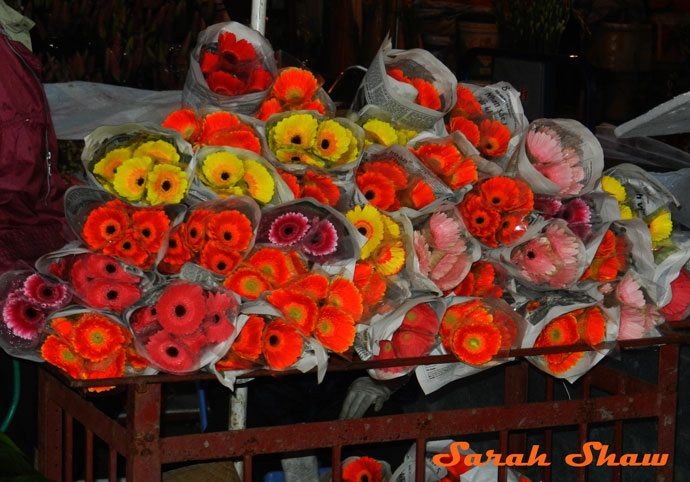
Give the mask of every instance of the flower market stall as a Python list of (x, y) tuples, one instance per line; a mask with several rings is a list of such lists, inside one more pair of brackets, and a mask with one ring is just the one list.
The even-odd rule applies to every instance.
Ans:
[[(84, 459), (86, 481), (94, 476), (96, 444), (105, 444), (108, 479), (160, 480), (163, 465), (216, 460), (236, 461), (243, 481), (258, 480), (257, 456), (330, 448), (330, 463), (322, 481), (380, 481), (561, 480), (549, 464), (473, 465), (476, 453), (467, 445), (450, 465), (438, 463), (464, 435), (496, 434), (499, 454), (530, 454), (529, 433), (539, 429), (544, 460), (552, 461), (553, 430), (558, 427), (577, 426), (576, 454), (590, 439), (589, 426), (607, 423), (613, 427), (612, 453), (623, 454), (623, 421), (656, 419), (656, 452), (668, 457), (652, 470), (659, 481), (673, 479), (679, 346), (690, 341), (685, 320), (690, 310), (690, 240), (688, 228), (671, 215), (679, 200), (659, 179), (632, 163), (608, 167), (598, 138), (574, 119), (526, 119), (518, 92), (505, 82), (482, 86), (459, 82), (447, 67), (423, 49), (397, 50), (386, 40), (367, 70), (349, 109), (337, 109), (318, 74), (304, 67), (277, 65), (269, 42), (256, 31), (232, 21), (211, 26), (199, 34), (185, 85), (176, 105), (156, 104), (145, 120), (91, 126), (82, 154), (83, 182), (64, 193), (65, 217), (73, 238), (66, 246), (1, 275), (0, 346), (11, 356), (39, 362), (39, 469), (52, 480), (73, 480), (75, 459)], [(162, 385), (213, 380), (235, 391), (264, 378), (313, 377), (320, 384), (338, 372), (366, 371), (374, 386), (399, 386), (414, 378), (427, 396), (452, 383), (467, 384), (473, 374), (495, 372), (502, 376), (503, 394), (501, 405), (250, 428), (168, 436), (162, 432)], [(634, 347), (654, 354), (656, 382), (614, 369), (602, 362)], [(406, 442), (399, 465), (364, 454), (351, 456), (346, 447)], [(125, 395), (124, 413), (113, 417), (92, 403), (111, 394)], [(572, 399), (554, 399), (554, 384), (559, 378), (582, 388)], [(537, 400), (528, 388), (528, 374), (537, 371), (544, 385)], [(85, 455), (76, 454), (76, 425), (82, 426)], [(579, 481), (587, 477), (586, 463), (573, 469)], [(625, 464), (611, 464), (614, 481)]]

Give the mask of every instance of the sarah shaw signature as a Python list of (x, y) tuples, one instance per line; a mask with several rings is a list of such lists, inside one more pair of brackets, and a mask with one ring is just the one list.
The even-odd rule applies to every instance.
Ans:
[[(546, 460), (546, 453), (539, 454), (539, 445), (533, 445), (526, 461), (524, 454), (508, 454), (505, 459), (503, 455), (490, 450), (483, 454), (477, 453), (461, 454), (459, 450), (468, 451), (470, 446), (467, 442), (461, 441), (451, 443), (449, 454), (443, 453), (435, 455), (432, 460), (436, 465), (446, 467), (455, 465), (461, 462), (469, 466), (481, 466), (491, 463), (497, 466), (548, 466), (552, 464)], [(569, 465), (575, 467), (582, 467), (594, 463), (598, 466), (665, 466), (668, 460), (669, 454), (623, 454), (619, 457), (614, 453), (608, 454), (609, 446), (600, 442), (588, 442), (583, 445), (581, 452), (567, 455), (564, 461)], [(599, 451), (596, 458), (593, 451)]]

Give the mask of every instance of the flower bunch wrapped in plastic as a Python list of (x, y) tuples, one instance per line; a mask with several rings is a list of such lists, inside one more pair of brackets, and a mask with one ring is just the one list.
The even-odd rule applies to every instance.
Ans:
[(197, 152), (197, 165), (196, 169), (197, 177), (206, 188), (211, 191), (219, 198), (224, 198), (230, 196), (249, 196), (262, 206), (273, 200), (277, 190), (276, 183), (280, 181), (274, 168), (260, 156), (254, 155), (242, 150), (223, 147), (204, 147)]
[(437, 90), (433, 83), (418, 77), (409, 77), (405, 75), (403, 68), (399, 66), (395, 67), (390, 66), (386, 70), (387, 75), (396, 81), (411, 86), (416, 92), (414, 99), (414, 103), (432, 110), (440, 110), (442, 106), (441, 99)]
[(190, 143), (195, 150), (203, 146), (225, 146), (248, 150), (261, 155), (261, 148), (260, 135), (252, 124), (240, 114), (235, 114), (225, 111), (218, 111), (203, 115), (199, 115), (193, 110), (185, 108), (174, 111), (168, 115), (161, 125), (166, 128), (174, 129), (182, 135), (183, 139)]
[(224, 280), (223, 285), (247, 300), (256, 300), (264, 292), (271, 291), (293, 281), (297, 278), (307, 274), (306, 264), (296, 251), (284, 251), (270, 247), (262, 247), (254, 249), (247, 259), (239, 264)]
[(504, 308), (495, 298), (465, 300), (459, 299), (450, 302), (442, 318), (439, 333), (446, 352), (454, 354), (461, 361), (470, 365), (479, 366), (490, 362), (502, 350), (507, 350), (519, 343), (524, 329), (513, 310)]
[(586, 196), (565, 199), (555, 196), (536, 194), (534, 197), (534, 207), (535, 211), (541, 214), (543, 218), (547, 220), (557, 218), (562, 219), (566, 221), (569, 229), (582, 240), (586, 242), (592, 233), (592, 226), (595, 221), (597, 214), (590, 198)]
[(352, 163), (358, 159), (362, 149), (364, 134), (359, 126), (344, 118), (326, 118), (314, 113), (300, 111), (276, 116), (266, 122), (266, 136), (269, 147), (279, 162), (288, 165), (292, 164), (313, 166), (324, 169), (328, 169)]
[(468, 273), (473, 262), (480, 257), (480, 249), (477, 243), (467, 234), (456, 208), (443, 211), (438, 211), (433, 214), (420, 226), (414, 232), (414, 245), (420, 272), (432, 280), (439, 289), (445, 292), (455, 289)]
[(497, 248), (500, 244), (508, 245), (518, 241), (525, 233), (528, 223), (527, 219), (533, 208), (533, 195), (529, 186), (522, 181), (503, 176), (498, 176), (485, 179), (477, 183), (470, 192), (465, 195), (459, 206), (465, 226), (472, 235), (488, 246)]
[(470, 158), (465, 156), (455, 144), (452, 138), (442, 143), (428, 142), (424, 142), (417, 143), (415, 148), (410, 150), (422, 161), (422, 163), (442, 180), (454, 191), (470, 184), (478, 180), (477, 167), (474, 161)]
[(330, 176), (310, 170), (305, 170), (303, 174), (279, 171), (280, 176), (290, 189), (295, 199), (308, 198), (312, 198), (323, 204), (336, 208), (343, 204), (345, 187), (340, 187)]
[(362, 295), (363, 313), (362, 318), (363, 322), (367, 321), (375, 314), (382, 314), (391, 311), (394, 307), (391, 303), (387, 303), (383, 301), (388, 293), (388, 283), (386, 278), (378, 272), (373, 262), (369, 261), (358, 261), (355, 266), (355, 270), (353, 278), (353, 282)]
[(616, 235), (613, 230), (609, 229), (605, 234), (599, 245), (592, 261), (580, 278), (581, 281), (592, 280), (602, 283), (606, 283), (616, 280), (620, 274), (626, 271), (627, 267), (626, 252), (626, 242), (623, 235)]
[(548, 223), (539, 235), (513, 248), (509, 259), (519, 270), (520, 275), (527, 281), (535, 285), (545, 285), (551, 288), (568, 288), (578, 281), (581, 273), (585, 269), (584, 262), (585, 251), (581, 240), (570, 231), (564, 221), (556, 219)]
[(359, 257), (359, 250), (351, 223), (342, 214), (328, 206), (317, 203), (307, 199), (302, 199), (287, 203), (263, 212), (256, 239), (259, 244), (271, 244), (281, 249), (293, 249), (301, 253), (308, 261), (323, 264), (331, 264), (355, 259)]
[(71, 294), (66, 284), (38, 274), (30, 270), (6, 271), (0, 278), (1, 311), (0, 326), (0, 344), (10, 355), (24, 356), (36, 347), (40, 340), (47, 317), (53, 312), (67, 305), (71, 299)]
[(618, 339), (636, 339), (641, 338), (653, 331), (655, 326), (664, 322), (664, 317), (655, 304), (654, 304), (638, 281), (632, 271), (628, 271), (617, 284), (614, 291), (615, 300), (620, 307), (620, 315)]
[(190, 186), (193, 173), (192, 156), (192, 147), (177, 133), (157, 126), (127, 124), (120, 126), (104, 126), (96, 129), (86, 137), (82, 160), (93, 182), (110, 192), (131, 203), (152, 206), (162, 204), (179, 203), (184, 199)]
[[(404, 315), (401, 323), (390, 338), (378, 341), (379, 353), (373, 356), (373, 360), (381, 360), (427, 356), (437, 344), (437, 336), (440, 320), (438, 315), (432, 306), (424, 302), (420, 302), (411, 307)], [(392, 366), (378, 369), (377, 372), (383, 373), (383, 379), (391, 375), (400, 376), (414, 367), (402, 367)]]
[[(49, 322), (49, 326), (40, 348), (42, 358), (47, 362), (58, 367), (75, 379), (94, 379), (119, 378), (129, 373), (139, 373), (147, 367), (147, 360), (138, 355), (133, 343), (133, 339), (129, 330), (119, 322), (105, 315), (82, 308), (76, 308), (56, 314)], [(92, 387), (87, 390), (98, 392), (108, 390), (115, 387)]]
[(380, 115), (374, 116), (362, 116), (358, 122), (365, 134), (364, 149), (373, 144), (378, 144), (387, 147), (396, 144), (405, 145), (412, 139), (417, 136), (418, 131), (397, 126), (392, 120), (385, 120), (380, 117), (388, 117)]
[(219, 201), (208, 201), (195, 204), (187, 213), (185, 221), (178, 225), (171, 234), (165, 254), (158, 266), (159, 271), (166, 274), (178, 273), (183, 263), (192, 262), (220, 275), (227, 275), (236, 267), (253, 246), (260, 215), (259, 207), (251, 198), (245, 197), (223, 199)]
[(134, 335), (138, 352), (149, 360), (150, 365), (163, 372), (174, 374), (182, 374), (191, 373), (211, 363), (215, 363), (228, 350), (235, 332), (235, 319), (239, 310), (239, 303), (229, 291), (221, 287), (207, 289), (198, 284), (178, 279), (161, 287), (127, 311), (126, 317)]
[(476, 261), (471, 267), (468, 273), (459, 285), (452, 291), (456, 296), (475, 297), (490, 297), (501, 298), (503, 294), (503, 290), (501, 287), (501, 274), (495, 265), (487, 261)]
[(291, 111), (315, 111), (322, 115), (331, 114), (335, 109), (328, 97), (321, 87), (324, 81), (307, 69), (295, 67), (288, 67), (280, 71), (276, 78), (268, 95), (261, 104), (256, 116), (260, 120), (267, 121), (271, 115)]

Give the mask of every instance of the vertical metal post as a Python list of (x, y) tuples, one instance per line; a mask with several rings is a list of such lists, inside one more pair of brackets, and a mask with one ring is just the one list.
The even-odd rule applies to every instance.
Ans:
[[(232, 430), (241, 430), (246, 428), (247, 401), (248, 393), (248, 389), (245, 385), (240, 387), (236, 387), (234, 392), (230, 398), (230, 416), (228, 429)], [(244, 469), (242, 460), (234, 463), (235, 469), (240, 478), (242, 478)]]
[(62, 409), (52, 400), (52, 393), (56, 390), (55, 386), (58, 382), (39, 368), (38, 373), (38, 468), (42, 475), (53, 480), (62, 480), (62, 446), (63, 442)]
[(252, 0), (252, 7), (250, 19), (250, 27), (263, 35), (265, 34), (265, 27), (267, 4), (267, 0)]
[(129, 385), (127, 399), (127, 430), (130, 450), (127, 457), (126, 472), (126, 477), (128, 481), (138, 482), (160, 480), (161, 476), (160, 431), (161, 396), (161, 385), (157, 383), (153, 384), (143, 384), (137, 385)]

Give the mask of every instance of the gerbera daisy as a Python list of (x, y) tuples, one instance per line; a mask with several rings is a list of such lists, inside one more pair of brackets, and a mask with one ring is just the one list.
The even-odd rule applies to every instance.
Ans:
[(300, 332), (306, 336), (312, 333), (316, 319), (318, 310), (315, 301), (308, 296), (291, 289), (280, 288), (270, 293), (267, 297), (267, 301), (277, 308), (284, 316), (286, 321), (294, 325)]
[(144, 306), (137, 309), (131, 314), (129, 321), (130, 326), (134, 334), (136, 334), (139, 339), (142, 339), (161, 329), (158, 323), (157, 313), (155, 308), (150, 306)]
[(391, 180), (387, 178), (382, 174), (374, 172), (366, 172), (357, 176), (356, 180), (357, 186), (363, 194), (366, 199), (373, 205), (380, 209), (385, 210), (389, 209), (395, 200), (395, 186)]
[(339, 166), (347, 164), (356, 160), (359, 158), (360, 150), (360, 145), (358, 140), (350, 129), (346, 129), (345, 133), (350, 139), (349, 146), (347, 150), (340, 158), (333, 162), (333, 166)]
[(180, 109), (171, 113), (162, 123), (162, 127), (173, 129), (181, 133), (182, 137), (187, 141), (194, 144), (201, 131), (201, 126), (195, 112), (189, 109)]
[(382, 245), (378, 250), (373, 260), (375, 264), (377, 272), (384, 276), (391, 276), (400, 272), (405, 263), (406, 257), (406, 253), (401, 240), (395, 240), (397, 241), (388, 242)]
[(234, 210), (227, 210), (211, 215), (207, 224), (208, 228), (207, 235), (210, 239), (214, 240), (224, 249), (230, 249), (240, 251), (245, 250), (249, 245), (253, 236), (253, 229), (250, 221), (245, 215), (238, 211)]
[(302, 178), (302, 183), (303, 187), (301, 197), (313, 197), (318, 201), (335, 208), (340, 199), (340, 191), (331, 178), (325, 175), (321, 175), (311, 171), (307, 171)]
[(129, 216), (118, 209), (103, 207), (98, 207), (90, 212), (84, 225), (82, 232), (82, 237), (90, 249), (99, 250), (108, 243), (117, 241), (123, 237), (130, 222)]
[(576, 318), (570, 312), (553, 319), (544, 327), (534, 343), (534, 347), (551, 346), (561, 346), (575, 344), (579, 338), (577, 322)]
[(221, 130), (215, 131), (206, 138), (205, 139), (205, 145), (214, 146), (227, 146), (251, 151), (260, 154), (261, 152), (261, 145), (259, 139), (248, 126), (247, 129), (233, 130)]
[(314, 332), (314, 334), (324, 347), (337, 353), (342, 353), (352, 346), (356, 333), (355, 326), (355, 322), (350, 314), (343, 310), (332, 306), (325, 306), (319, 309)]
[(459, 131), (464, 135), (468, 142), (475, 147), (478, 146), (480, 138), (479, 128), (476, 123), (462, 116), (451, 117), (448, 127), (449, 132)]
[(269, 97), (262, 102), (260, 106), (259, 111), (256, 115), (256, 118), (262, 121), (266, 122), (271, 115), (283, 112), (281, 104), (276, 98)]
[(652, 241), (654, 243), (664, 240), (670, 236), (673, 228), (670, 212), (665, 209), (660, 209), (646, 218)]
[(324, 256), (332, 253), (336, 251), (338, 246), (338, 235), (335, 227), (329, 220), (323, 219), (316, 224), (312, 226), (311, 230), (307, 233), (301, 243), (302, 249), (307, 253), (313, 256)]
[(382, 216), (376, 208), (372, 205), (367, 204), (363, 206), (356, 206), (351, 210), (346, 213), (346, 217), (354, 226), (357, 231), (369, 240), (361, 247), (361, 259), (367, 259), (379, 245), (383, 239), (384, 235), (384, 225), (382, 220)]
[(438, 92), (432, 83), (429, 82), (422, 79), (417, 78), (412, 80), (412, 85), (418, 90), (418, 94), (415, 100), (415, 103), (427, 108), (434, 110), (439, 110), (441, 107), (441, 101)]
[(180, 228), (172, 232), (169, 238), (164, 256), (158, 266), (158, 269), (165, 273), (177, 273), (183, 264), (191, 259), (191, 254), (183, 242)]
[(295, 114), (283, 118), (274, 125), (271, 131), (269, 138), (272, 144), (272, 149), (275, 151), (282, 148), (303, 149), (309, 149), (313, 147), (315, 140), (318, 127), (318, 121), (313, 115), (307, 114)]
[(400, 69), (394, 68), (396, 69), (390, 69), (386, 71), (387, 75), (400, 82), (406, 83), (408, 84), (412, 84), (412, 82), (409, 78), (405, 76), (402, 70)]
[(401, 330), (412, 331), (425, 334), (437, 334), (440, 321), (434, 310), (427, 303), (421, 303), (416, 305), (407, 312), (400, 327)]
[(305, 151), (294, 149), (277, 149), (275, 152), (276, 158), (283, 163), (300, 164), (313, 166), (321, 168), (325, 168), (326, 166), (325, 161), (318, 158)]
[(228, 315), (234, 318), (237, 305), (234, 299), (228, 294), (220, 292), (209, 292), (206, 301), (206, 316), (202, 325), (202, 329), (209, 343), (224, 343), (234, 332), (235, 327)]
[(499, 330), (490, 324), (483, 323), (477, 324), (472, 323), (464, 325), (458, 327), (454, 332), (451, 339), (451, 348), (456, 357), (462, 361), (474, 365), (480, 365), (490, 361), (499, 350), (501, 346), (501, 334)]
[(132, 284), (105, 279), (95, 279), (87, 282), (84, 296), (85, 300), (88, 305), (94, 308), (106, 308), (121, 313), (125, 308), (130, 306), (141, 297), (141, 291), (137, 286)]
[(463, 157), (457, 148), (452, 144), (423, 144), (414, 152), (421, 161), (430, 169), (437, 174), (442, 175), (446, 175), (450, 174), (451, 170)]
[(195, 284), (185, 282), (173, 283), (167, 287), (155, 305), (158, 321), (163, 328), (170, 333), (183, 335), (192, 333), (198, 329), (205, 315), (206, 310), (202, 287)]
[(607, 175), (602, 175), (601, 182), (603, 191), (607, 192), (616, 199), (619, 203), (623, 203), (626, 201), (627, 197), (626, 191), (623, 185), (615, 178)]
[(43, 327), (45, 319), (45, 315), (40, 306), (32, 302), (21, 296), (11, 294), (5, 301), (3, 309), (3, 321), (15, 336), (28, 340), (33, 340), (37, 339)]
[(265, 359), (269, 366), (273, 369), (284, 369), (295, 363), (302, 354), (303, 344), (302, 338), (295, 328), (280, 320), (274, 320), (265, 327), (262, 337), (262, 352)]
[(150, 253), (157, 253), (160, 248), (161, 244), (170, 224), (170, 220), (163, 210), (156, 209), (140, 210), (132, 214), (132, 222), (134, 230), (144, 248)]
[(257, 315), (251, 315), (247, 320), (241, 330), (231, 347), (231, 351), (243, 358), (251, 360), (257, 360), (261, 353), (261, 344), (262, 334), (266, 323), (262, 317)]
[(246, 184), (249, 191), (250, 196), (260, 203), (265, 204), (271, 201), (275, 192), (275, 183), (267, 168), (255, 160), (248, 159), (244, 161), (244, 173), (243, 180)]
[(320, 85), (312, 73), (305, 69), (295, 68), (288, 68), (280, 73), (276, 78), (271, 91), (271, 95), (282, 101), (292, 104), (300, 104), (311, 99)]
[(224, 286), (245, 298), (252, 300), (257, 299), (264, 291), (269, 291), (272, 287), (259, 270), (247, 267), (240, 267), (228, 276), (224, 282)]
[(151, 159), (156, 163), (163, 164), (175, 164), (180, 160), (180, 156), (176, 148), (169, 142), (161, 140), (144, 142), (135, 149), (132, 156), (135, 157), (147, 157)]
[(513, 243), (521, 238), (525, 234), (528, 223), (524, 219), (524, 213), (518, 213), (516, 214), (507, 214), (502, 216), (499, 222), (498, 230), (496, 232), (496, 241), (508, 245)]
[(78, 322), (74, 325), (71, 339), (75, 350), (78, 354), (87, 359), (94, 362), (101, 361), (122, 347), (125, 339), (119, 326), (113, 322), (102, 316), (93, 314), (88, 314), (82, 316)]
[(271, 284), (275, 286), (281, 286), (289, 279), (290, 272), (286, 255), (280, 250), (272, 248), (263, 248), (253, 254), (248, 260), (248, 264), (261, 272), (262, 276)]
[(208, 241), (204, 246), (200, 254), (199, 263), (202, 266), (221, 275), (227, 275), (234, 269), (241, 260), (241, 255), (236, 251), (232, 249), (228, 249), (223, 244), (213, 241)]
[(323, 158), (334, 161), (341, 157), (348, 149), (351, 137), (346, 134), (347, 129), (334, 120), (325, 120), (319, 124), (314, 147), (316, 154)]
[(410, 196), (412, 207), (416, 209), (420, 209), (430, 204), (436, 200), (432, 187), (422, 179), (419, 179), (412, 188)]
[(337, 277), (330, 284), (326, 297), (326, 304), (340, 309), (351, 315), (354, 321), (358, 321), (362, 314), (362, 301), (360, 292), (352, 282), (345, 278)]
[(46, 339), (41, 347), (41, 355), (44, 360), (60, 368), (69, 374), (73, 378), (79, 378), (83, 367), (83, 359), (76, 354), (68, 344), (56, 336), (50, 334)]
[(244, 176), (244, 163), (237, 155), (231, 152), (223, 151), (210, 154), (205, 158), (201, 167), (202, 174), (208, 182), (214, 187), (225, 189), (236, 184)]
[(545, 163), (560, 162), (562, 157), (561, 143), (556, 133), (551, 128), (543, 128), (541, 129), (531, 130), (527, 133), (525, 146), (527, 154), (535, 163)]
[(200, 143), (206, 143), (211, 137), (220, 132), (235, 131), (241, 128), (242, 124), (240, 120), (236, 115), (226, 111), (218, 111), (206, 115), (203, 119), (201, 136), (199, 140)]
[(290, 288), (306, 295), (318, 302), (322, 300), (326, 297), (329, 286), (329, 280), (324, 276), (317, 273), (308, 273), (297, 279), (291, 280), (290, 284)]
[(257, 92), (261, 92), (265, 90), (270, 86), (273, 81), (273, 77), (267, 70), (263, 69), (255, 69), (252, 70), (246, 83), (246, 89), (245, 89), (247, 93)]
[(122, 148), (117, 148), (110, 151), (99, 161), (93, 166), (93, 172), (94, 174), (103, 178), (109, 182), (113, 182), (116, 170), (121, 164), (132, 157), (132, 149), (129, 147), (120, 147)]
[(395, 187), (396, 190), (404, 189), (408, 185), (409, 177), (408, 173), (406, 172), (404, 168), (394, 161), (382, 160), (384, 161), (379, 161), (369, 162), (362, 167), (365, 172), (373, 172), (381, 174), (391, 181)]
[(428, 354), (434, 341), (434, 335), (414, 331), (402, 330), (398, 329), (394, 334), (391, 341), (398, 357), (405, 358), (419, 357)]
[(188, 183), (185, 172), (175, 165), (163, 164), (154, 166), (147, 180), (146, 187), (146, 199), (151, 205), (155, 205), (165, 203), (178, 203), (183, 199), (188, 187)]
[(301, 240), (310, 228), (309, 219), (303, 214), (296, 212), (288, 212), (277, 217), (270, 225), (268, 236), (269, 241), (274, 244), (281, 246), (289, 246), (294, 244)]
[(166, 331), (161, 330), (149, 338), (145, 346), (146, 352), (149, 358), (163, 371), (175, 374), (187, 372), (194, 370), (195, 366), (198, 362), (189, 350), (184, 343), (173, 339)]
[(362, 296), (363, 305), (366, 307), (379, 302), (385, 294), (386, 290), (386, 284), (383, 278), (373, 268), (373, 264), (369, 262), (357, 262), (353, 279), (355, 286), (359, 289)]
[(360, 457), (345, 466), (343, 471), (342, 478), (343, 482), (382, 482), (382, 467), (380, 463), (369, 457)]
[(125, 233), (123, 237), (117, 241), (103, 247), (103, 253), (114, 256), (123, 260), (127, 263), (140, 267), (147, 270), (152, 262), (152, 258), (138, 241), (136, 233), (133, 229), (129, 229)]
[(667, 321), (677, 321), (683, 319), (690, 303), (690, 275), (686, 269), (682, 268), (679, 273), (677, 278), (670, 283), (671, 293), (671, 300), (668, 304), (661, 308), (661, 312)]
[(291, 110), (300, 110), (313, 111), (317, 112), (322, 115), (326, 115), (324, 104), (318, 99), (314, 99), (303, 103), (291, 108)]
[[(379, 351), (378, 355), (373, 356), (375, 360), (380, 360), (397, 359), (398, 357), (395, 351), (395, 349), (391, 341), (387, 340), (380, 340), (379, 343)], [(393, 374), (400, 373), (407, 367), (395, 366), (390, 367), (385, 367), (380, 369), (385, 372)]]
[(457, 93), (457, 100), (456, 104), (452, 110), (450, 115), (454, 118), (457, 117), (472, 118), (482, 114), (481, 107), (477, 101), (475, 95), (467, 88), (458, 84), (456, 91)]
[(510, 178), (502, 176), (499, 176), (490, 178), (483, 182), (478, 187), (480, 196), (485, 206), (490, 206), (494, 209), (500, 211), (510, 210), (516, 202), (519, 192), (514, 180)]
[(603, 341), (606, 333), (606, 320), (600, 308), (593, 306), (585, 309), (578, 319), (579, 338), (590, 345), (594, 346)]
[(386, 122), (373, 118), (366, 121), (362, 126), (365, 132), (365, 143), (371, 144), (373, 143), (382, 145), (388, 147), (394, 144), (398, 143), (398, 136), (395, 128)]
[(499, 224), (500, 216), (498, 212), (492, 208), (486, 207), (482, 201), (480, 196), (467, 194), (460, 205), (460, 210), (468, 230), (473, 235), (477, 237), (485, 237), (494, 234), (495, 231)]
[(205, 209), (195, 209), (192, 210), (183, 226), (181, 234), (186, 247), (192, 252), (196, 252), (200, 251), (206, 239), (207, 225), (207, 221), (214, 215), (213, 211)]
[(297, 178), (293, 175), (283, 171), (279, 171), (280, 176), (285, 182), (293, 194), (295, 199), (302, 197), (302, 189), (298, 182)]
[(204, 46), (200, 52), (199, 65), (203, 75), (207, 75), (218, 69), (219, 64), (220, 60), (219, 56), (215, 53), (208, 50)]
[(254, 365), (253, 361), (243, 358), (236, 354), (233, 350), (229, 350), (224, 357), (215, 364), (216, 370), (220, 372), (226, 371), (241, 370), (246, 370), (251, 369)]
[(206, 77), (208, 88), (214, 93), (225, 96), (235, 96), (241, 94), (245, 87), (244, 82), (232, 74), (221, 70), (218, 70), (213, 72)]
[(511, 134), (507, 127), (500, 122), (495, 120), (486, 119), (481, 122), (479, 127), (480, 133), (480, 140), (477, 147), (482, 155), (493, 157), (501, 156), (506, 153)]
[(66, 303), (68, 298), (68, 293), (65, 285), (58, 283), (49, 283), (39, 275), (34, 273), (29, 276), (24, 282), (23, 287), (24, 294), (28, 299), (44, 308), (53, 309), (57, 308)]
[(501, 334), (501, 347), (499, 348), (506, 349), (511, 348), (518, 332), (515, 323), (511, 317), (502, 311), (496, 310), (493, 314), (493, 326), (499, 330)]
[(233, 64), (239, 62), (251, 60), (256, 58), (256, 52), (254, 47), (251, 43), (244, 39), (238, 39), (234, 33), (230, 32), (224, 32), (218, 35), (218, 51), (225, 61)]
[(581, 352), (575, 352), (564, 354), (544, 355), (545, 360), (546, 359), (549, 370), (555, 374), (559, 374), (564, 373), (574, 367), (579, 360), (583, 358), (585, 352), (579, 351)]

